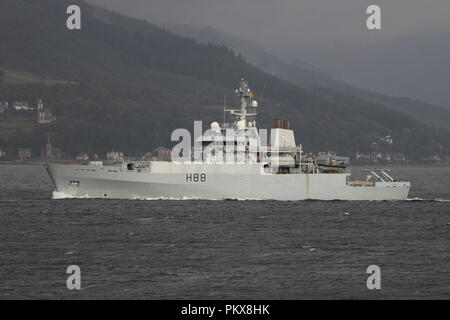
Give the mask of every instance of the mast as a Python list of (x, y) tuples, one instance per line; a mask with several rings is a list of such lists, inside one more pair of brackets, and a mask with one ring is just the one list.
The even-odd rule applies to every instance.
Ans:
[[(236, 94), (240, 97), (241, 105), (240, 110), (224, 110), (229, 112), (237, 117), (239, 122), (243, 122), (245, 125), (245, 127), (249, 126), (249, 118), (257, 115), (256, 110), (257, 102), (252, 100), (255, 96), (254, 94), (248, 86), (248, 83), (243, 77), (240, 81), (240, 85), (238, 89), (235, 90)], [(255, 127), (255, 121), (251, 122), (251, 126)], [(249, 108), (253, 108), (253, 112), (249, 112)]]
[(241, 99), (241, 109), (240, 120), (246, 120), (247, 112), (247, 100), (249, 99), (251, 92), (249, 88), (248, 87), (248, 82), (242, 78), (240, 82), (240, 86), (238, 90), (238, 95)]

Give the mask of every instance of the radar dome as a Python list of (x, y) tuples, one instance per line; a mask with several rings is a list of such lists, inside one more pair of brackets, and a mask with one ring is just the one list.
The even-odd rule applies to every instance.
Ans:
[(218, 122), (212, 122), (211, 125), (211, 130), (218, 131), (220, 130), (220, 126)]
[(240, 129), (245, 129), (246, 123), (245, 125), (245, 120), (241, 120), (237, 122), (237, 128)]

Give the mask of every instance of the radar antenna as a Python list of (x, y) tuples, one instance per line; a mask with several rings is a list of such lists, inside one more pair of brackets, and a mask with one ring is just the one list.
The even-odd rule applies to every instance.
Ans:
[(238, 89), (235, 90), (236, 94), (240, 97), (241, 106), (240, 110), (224, 110), (237, 117), (239, 121), (244, 121), (246, 127), (250, 126), (254, 127), (256, 125), (255, 121), (249, 121), (249, 118), (257, 116), (256, 110), (258, 105), (256, 100), (252, 100), (255, 96), (254, 94), (248, 86), (248, 83), (243, 77), (240, 81), (240, 85)]

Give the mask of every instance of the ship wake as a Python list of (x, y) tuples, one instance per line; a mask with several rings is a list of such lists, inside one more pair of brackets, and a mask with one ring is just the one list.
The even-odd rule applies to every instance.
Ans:
[(86, 199), (93, 198), (88, 195), (82, 196), (73, 196), (73, 195), (62, 192), (59, 192), (55, 190), (52, 194), (52, 198), (53, 200), (64, 199)]
[[(167, 197), (162, 196), (158, 197), (133, 197), (128, 200), (154, 201), (191, 201), (195, 200), (216, 201), (260, 201), (269, 200), (271, 199), (245, 198), (223, 198), (207, 199), (200, 197), (191, 196), (175, 197)], [(80, 195), (75, 196), (64, 192), (59, 192), (55, 190), (52, 194), (52, 199), (56, 200), (63, 199), (107, 199), (105, 198), (93, 197), (88, 194), (80, 196)], [(450, 202), (450, 199), (444, 199), (440, 198), (434, 199), (429, 199), (423, 198), (416, 197), (412, 198), (409, 198), (405, 201), (409, 201), (440, 202)], [(309, 201), (315, 201), (314, 199)]]
[(412, 198), (408, 198), (407, 201), (419, 201), (436, 202), (450, 202), (450, 199), (443, 199), (439, 198), (437, 199), (428, 199), (416, 197)]

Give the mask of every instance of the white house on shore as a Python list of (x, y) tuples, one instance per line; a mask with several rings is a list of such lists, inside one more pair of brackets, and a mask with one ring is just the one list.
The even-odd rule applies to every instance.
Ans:
[(8, 101), (0, 101), (0, 114), (4, 113), (8, 108), (9, 110), (9, 105)]
[(123, 152), (122, 152), (110, 151), (112, 152), (108, 152), (106, 155), (107, 160), (124, 160), (124, 156)]
[(14, 101), (12, 105), (12, 108), (16, 111), (29, 111), (34, 110), (34, 107), (31, 107), (28, 102), (29, 101)]
[(49, 109), (45, 107), (42, 99), (39, 99), (37, 103), (37, 122), (40, 124), (47, 124), (51, 123), (56, 120), (52, 113)]

